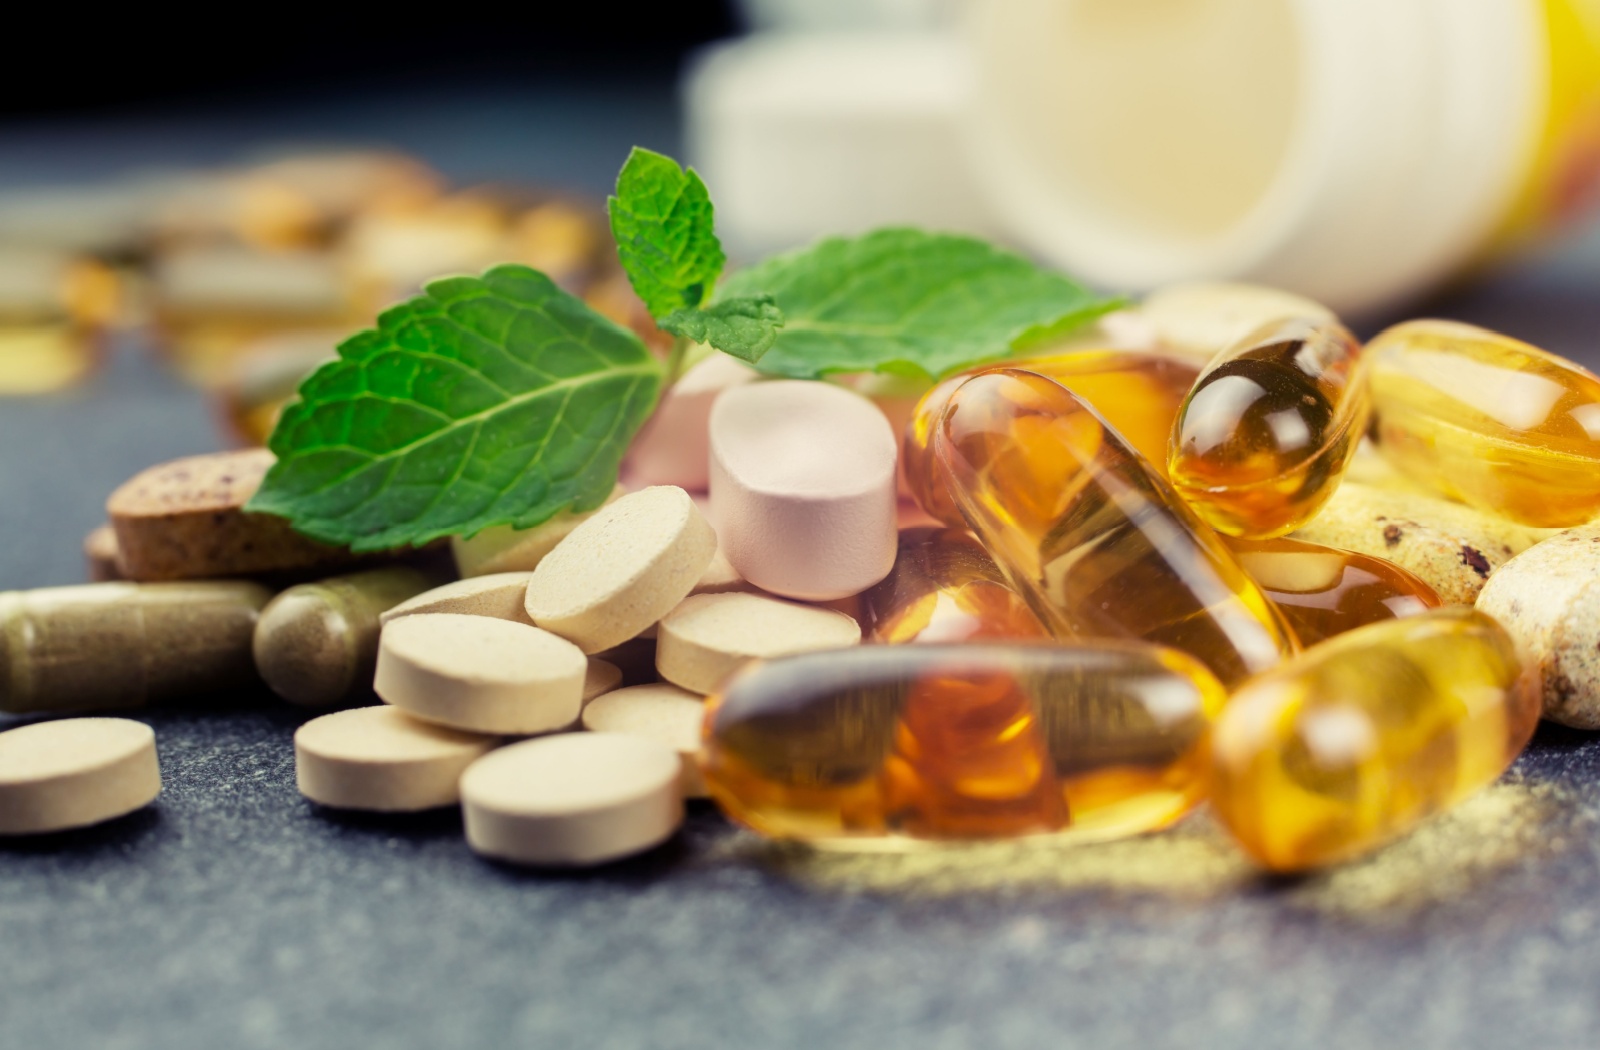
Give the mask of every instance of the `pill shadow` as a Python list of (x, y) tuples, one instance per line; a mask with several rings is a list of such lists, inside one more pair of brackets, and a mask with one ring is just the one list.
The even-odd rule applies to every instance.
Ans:
[(660, 845), (644, 853), (605, 864), (579, 868), (535, 867), (523, 866), (491, 858), (480, 858), (483, 864), (511, 882), (524, 883), (607, 883), (628, 886), (646, 886), (685, 866), (695, 854), (694, 845), (680, 832)]
[(129, 814), (91, 827), (34, 835), (0, 836), (0, 854), (43, 855), (72, 853), (121, 852), (147, 844), (165, 824), (160, 807), (151, 805)]
[(463, 823), (459, 806), (449, 806), (413, 813), (382, 813), (338, 809), (307, 801), (305, 805), (308, 812), (318, 820), (350, 831), (370, 833), (387, 837), (402, 835), (416, 839), (457, 838), (463, 836)]

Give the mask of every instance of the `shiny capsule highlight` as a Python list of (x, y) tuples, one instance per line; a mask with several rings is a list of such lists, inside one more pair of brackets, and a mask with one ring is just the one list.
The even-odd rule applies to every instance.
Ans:
[(1047, 640), (1051, 636), (1027, 604), (1006, 581), (998, 567), (974, 537), (963, 529), (910, 528), (900, 530), (896, 561), (888, 577), (862, 595), (856, 615), (867, 641), (888, 644), (921, 643), (953, 643), (1018, 639)]

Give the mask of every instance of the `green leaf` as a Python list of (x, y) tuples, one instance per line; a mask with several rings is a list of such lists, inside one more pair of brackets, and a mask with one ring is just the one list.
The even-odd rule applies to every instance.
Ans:
[(303, 534), (359, 550), (387, 549), (504, 524), (528, 528), (564, 509), (585, 510), (601, 505), (613, 487), (623, 452), (660, 397), (664, 368), (633, 333), (606, 320), (538, 272), (523, 266), (505, 264), (476, 277), (450, 277), (427, 284), (424, 294), (381, 314), (377, 329), (362, 332), (339, 346), (340, 359), (322, 367), (300, 387), (300, 399), (286, 407), (269, 443), (278, 459), (247, 509), (284, 516)]
[(671, 333), (712, 347), (751, 363), (757, 362), (773, 344), (784, 321), (783, 313), (775, 304), (771, 295), (719, 300), (705, 309), (676, 311), (659, 322), (661, 328)]
[(619, 174), (615, 194), (607, 202), (620, 260), (632, 286), (657, 321), (679, 310), (696, 308), (709, 296), (726, 260), (714, 230), (713, 208), (706, 188), (696, 171), (682, 169), (675, 160), (635, 146)]
[(1070, 280), (975, 238), (891, 227), (854, 238), (830, 238), (732, 274), (719, 289), (719, 302), (769, 292), (783, 312), (786, 323), (757, 367), (764, 373), (795, 378), (820, 378), (828, 373), (877, 371), (935, 378), (1080, 326), (1120, 306), (1122, 301), (1098, 296)]

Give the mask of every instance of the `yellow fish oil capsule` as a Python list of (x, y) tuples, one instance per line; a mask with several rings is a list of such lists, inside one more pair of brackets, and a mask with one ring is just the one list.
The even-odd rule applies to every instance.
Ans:
[(1389, 328), (1368, 347), (1375, 418), (1374, 435), (1383, 455), (1410, 478), (1459, 501), (1528, 526), (1565, 527), (1581, 524), (1600, 513), (1600, 378), (1582, 367), (1533, 346), (1481, 328), (1453, 322), (1423, 319)]
[(972, 535), (963, 529), (909, 528), (900, 530), (897, 557), (889, 576), (862, 595), (860, 604), (862, 629), (868, 641), (882, 643), (949, 643), (1022, 639), (1048, 639), (1050, 634), (1025, 602), (1006, 581), (998, 567)]
[(1226, 684), (1273, 666), (1298, 649), (1293, 631), (1216, 535), (1124, 441), (1069, 391), (1051, 380), (1023, 371), (997, 368), (968, 380), (953, 394), (935, 434), (934, 447), (944, 482), (987, 551), (1057, 639), (1132, 637), (1169, 646), (1194, 655)]
[[(1162, 355), (1131, 350), (1084, 349), (1019, 360), (1008, 365), (1055, 379), (1096, 411), (1123, 439), (1161, 472), (1166, 470), (1167, 445), (1177, 411), (1200, 372), (1188, 363)], [(902, 440), (901, 472), (913, 497), (931, 517), (953, 527), (965, 528), (965, 521), (939, 481), (931, 450), (932, 433), (952, 393), (976, 371), (969, 371), (948, 378), (927, 392), (918, 404)]]
[(1291, 538), (1262, 540), (1231, 540), (1227, 543), (1239, 562), (1288, 620), (1302, 644), (1308, 646), (1367, 624), (1421, 613), (1443, 604), (1435, 590), (1418, 576), (1385, 559)]
[(730, 817), (768, 836), (833, 844), (988, 839), (1055, 832), (1086, 838), (1118, 837), (1163, 827), (1190, 810), (1202, 796), (1208, 726), (1226, 698), (1223, 688), (1196, 660), (1168, 648), (1113, 641), (1088, 648), (1019, 645), (877, 646), (798, 656), (757, 665), (731, 680), (708, 707), (701, 755), (703, 775), (712, 796)]
[(1295, 319), (1271, 323), (1220, 354), (1202, 373), (1181, 408), (1172, 430), (1167, 472), (1175, 488), (1206, 522), (1225, 534), (1257, 539), (1282, 535), (1311, 519), (1336, 489), (1364, 431), (1369, 414), (1361, 344), (1335, 321)]
[(1289, 872), (1340, 862), (1379, 847), (1497, 778), (1527, 744), (1541, 708), (1535, 676), (1523, 670), (1514, 641), (1495, 620), (1472, 609), (1450, 608), (1369, 626), (1341, 635), (1254, 679), (1235, 692), (1213, 730), (1212, 808), (1248, 854), (1266, 868)]

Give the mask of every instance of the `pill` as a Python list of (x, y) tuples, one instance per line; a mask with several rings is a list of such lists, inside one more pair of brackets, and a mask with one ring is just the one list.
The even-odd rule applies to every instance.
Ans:
[(396, 619), (421, 613), (446, 613), (490, 617), (532, 625), (524, 606), (528, 582), (532, 576), (531, 571), (518, 571), (469, 577), (433, 588), (404, 601), (380, 614), (380, 623), (386, 625)]
[(681, 759), (668, 745), (641, 736), (610, 733), (575, 733), (517, 743), (488, 754), (470, 766), (462, 778), (461, 788), (467, 843), (479, 855), (520, 864), (568, 867), (598, 865), (640, 853), (667, 841), (683, 822), (683, 799), (680, 791)]
[(453, 728), (490, 734), (525, 735), (557, 730), (572, 723), (580, 714), (588, 664), (575, 645), (536, 627), (490, 617), (443, 613), (426, 613), (398, 618), (383, 627), (373, 687), (381, 698), (412, 715)]
[[(1083, 348), (1015, 360), (1010, 366), (1042, 375), (1059, 382), (1090, 407), (1159, 472), (1166, 473), (1169, 438), (1179, 409), (1200, 371), (1186, 362), (1155, 353), (1097, 348)], [(949, 377), (923, 396), (902, 434), (901, 465), (910, 493), (933, 518), (952, 527), (966, 528), (959, 510), (940, 484), (931, 449), (931, 437), (953, 391), (969, 378), (993, 365)]]
[(1591, 524), (1545, 539), (1509, 560), (1493, 573), (1477, 598), (1476, 607), (1504, 625), (1517, 640), (1540, 678), (1544, 718), (1581, 729), (1600, 729), (1600, 618), (1600, 524)]
[(1472, 603), (1493, 571), (1533, 543), (1533, 538), (1524, 527), (1456, 503), (1409, 492), (1344, 483), (1314, 519), (1293, 533), (1290, 537), (1382, 558), (1408, 570), (1431, 586), (1445, 605)]
[(897, 528), (897, 441), (883, 415), (865, 398), (830, 383), (787, 380), (744, 385), (726, 392), (713, 406), (711, 417), (711, 505), (725, 554), (738, 572), (757, 588), (786, 597), (820, 602), (856, 594), (882, 579), (893, 565)]
[(1290, 319), (1258, 329), (1217, 356), (1196, 381), (1173, 423), (1167, 472), (1175, 488), (1204, 521), (1226, 535), (1264, 539), (1285, 534), (1314, 517), (1337, 488), (1357, 448), (1370, 413), (1361, 344), (1337, 322)]
[(0, 733), (0, 836), (56, 832), (98, 824), (137, 811), (155, 800), (162, 788), (154, 732), (142, 723), (119, 718), (78, 718), (36, 723)]
[(705, 797), (705, 788), (699, 771), (697, 756), (705, 710), (704, 697), (667, 683), (655, 683), (615, 690), (585, 706), (582, 717), (582, 727), (589, 731), (637, 735), (665, 744), (679, 755), (682, 765), (681, 787), (685, 798)]
[(691, 595), (725, 593), (733, 591), (748, 591), (754, 588), (741, 576), (719, 547), (709, 565), (691, 590)]
[(101, 525), (86, 535), (83, 546), (88, 578), (91, 582), (110, 582), (124, 579), (117, 562), (118, 553), (115, 532), (109, 525)]
[(1495, 620), (1471, 608), (1448, 608), (1366, 626), (1327, 641), (1242, 685), (1213, 726), (1211, 796), (1213, 811), (1253, 860), (1274, 871), (1297, 871), (1347, 860), (1388, 842), (1499, 777), (1528, 742), (1540, 717), (1536, 676), (1521, 668), (1515, 642)]
[(622, 684), (623, 672), (619, 666), (609, 661), (594, 657), (588, 657), (582, 692), (582, 702), (586, 704), (600, 696), (618, 688)]
[(381, 613), (435, 585), (436, 577), (407, 566), (391, 566), (329, 578), (288, 588), (264, 607), (252, 638), (255, 665), (268, 686), (281, 698), (305, 706), (327, 708), (369, 691), (377, 659)]
[(1019, 594), (1006, 581), (1002, 572), (973, 536), (964, 529), (913, 528), (901, 530), (896, 562), (888, 577), (863, 594), (857, 607), (863, 632), (870, 641), (889, 644), (916, 643), (950, 643), (1015, 639), (1048, 639), (1050, 634)]
[(380, 812), (414, 812), (455, 804), (459, 799), (459, 779), (468, 766), (499, 743), (496, 738), (443, 727), (410, 716), (393, 706), (381, 705), (339, 711), (316, 718), (302, 725), (294, 735), (297, 789), (309, 800), (334, 808)]
[(275, 457), (263, 448), (182, 458), (150, 468), (121, 485), (106, 502), (109, 519), (116, 533), (121, 569), (130, 580), (157, 581), (329, 568), (350, 564), (356, 557), (343, 549), (315, 542), (294, 532), (285, 518), (243, 511)]
[(753, 594), (732, 593), (689, 597), (662, 620), (657, 645), (657, 670), (665, 680), (693, 692), (707, 695), (719, 686), (729, 675), (753, 659), (776, 657), (815, 650), (836, 649), (858, 645), (862, 634), (855, 620), (840, 612)]
[(41, 711), (61, 713), (142, 706), (150, 703), (203, 696), (219, 698), (258, 682), (251, 655), (252, 636), (260, 613), (272, 593), (258, 584), (240, 581), (194, 581), (153, 584), (103, 583), (0, 593), (0, 711), (19, 713)]
[(1227, 699), (1222, 686), (1196, 660), (1173, 650), (1131, 642), (1099, 641), (1093, 647), (1010, 644), (868, 646), (836, 653), (809, 654), (753, 665), (709, 701), (701, 765), (711, 796), (732, 819), (768, 836), (838, 844), (935, 839), (989, 839), (1047, 832), (1088, 839), (1136, 834), (1171, 824), (1204, 797), (1208, 724)]
[[(596, 509), (581, 512), (563, 511), (542, 523), (527, 529), (514, 529), (508, 526), (486, 528), (469, 539), (451, 537), (451, 552), (462, 577), (470, 577), (512, 572), (531, 572), (546, 555), (579, 524), (595, 514)], [(610, 503), (621, 496), (625, 490), (618, 484), (605, 502)]]
[(1282, 537), (1264, 540), (1229, 539), (1228, 544), (1240, 564), (1281, 611), (1303, 645), (1308, 647), (1328, 638), (1370, 623), (1418, 614), (1443, 604), (1434, 589), (1416, 575), (1384, 559), (1300, 540)]
[(525, 611), (535, 624), (577, 644), (586, 653), (597, 653), (631, 639), (658, 621), (687, 596), (714, 559), (718, 537), (683, 488), (656, 486), (626, 495), (581, 524), (542, 561), (528, 582)]
[(1270, 287), (1232, 282), (1198, 281), (1173, 284), (1152, 292), (1142, 302), (1137, 313), (1165, 349), (1204, 367), (1215, 355), (1266, 324), (1291, 318), (1325, 321), (1337, 320), (1331, 310), (1312, 300)]
[(1376, 337), (1369, 347), (1375, 440), (1382, 454), (1414, 481), (1485, 511), (1537, 528), (1579, 525), (1600, 514), (1600, 486), (1594, 483), (1600, 468), (1600, 377), (1573, 363), (1541, 349), (1482, 328), (1440, 320), (1420, 320), (1394, 326)]
[(627, 470), (639, 485), (675, 485), (691, 491), (705, 491), (709, 484), (709, 418), (714, 402), (724, 391), (759, 378), (756, 370), (722, 353), (713, 353), (687, 370), (667, 392), (628, 450)]
[(1133, 449), (1069, 391), (1046, 377), (1010, 369), (996, 369), (968, 379), (952, 396), (934, 436), (935, 455), (946, 486), (987, 551), (1057, 640), (1130, 637), (1171, 646), (1199, 658), (1227, 685), (1273, 665), (1299, 648), (1290, 627), (1221, 541)]

